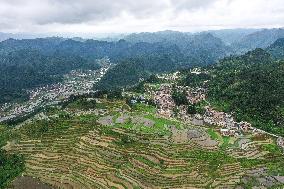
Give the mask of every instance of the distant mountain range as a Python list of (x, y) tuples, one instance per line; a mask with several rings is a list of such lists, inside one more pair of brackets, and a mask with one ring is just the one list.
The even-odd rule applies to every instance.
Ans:
[(262, 29), (226, 29), (222, 30), (212, 30), (207, 32), (210, 33), (214, 36), (221, 39), (226, 45), (230, 45), (236, 42), (249, 35), (261, 30)]
[[(135, 84), (141, 79), (145, 79), (152, 74), (182, 69), (198, 66), (205, 66), (214, 64), (219, 60), (227, 56), (238, 54), (257, 48), (264, 48), (276, 58), (283, 58), (283, 43), (284, 33), (284, 29), (267, 29), (263, 30), (247, 29), (238, 29), (236, 30), (227, 30), (211, 31), (192, 34), (173, 31), (166, 31), (150, 33), (144, 33), (130, 34), (117, 41), (102, 41), (90, 39), (75, 38), (69, 39), (58, 37), (54, 37), (30, 39), (14, 39), (10, 38), (0, 42), (0, 75), (3, 76), (1, 80), (1, 87), (0, 102), (9, 99), (13, 99), (13, 94), (18, 94), (23, 89), (36, 86), (47, 83), (47, 80), (57, 81), (49, 78), (54, 78), (53, 75), (59, 76), (73, 69), (85, 68), (88, 69), (95, 69), (99, 67), (95, 60), (100, 58), (109, 57), (114, 65), (102, 80), (99, 86), (105, 88), (122, 87)], [(25, 37), (12, 34), (6, 34), (0, 33), (0, 39), (4, 39), (8, 37)], [(26, 70), (26, 73), (33, 73), (28, 77), (24, 74), (19, 74), (22, 70)], [(14, 85), (7, 85), (10, 81)], [(23, 81), (30, 84), (25, 85)], [(35, 79), (37, 78), (46, 78), (44, 79)]]
[(244, 53), (250, 50), (252, 50), (256, 48), (266, 48), (270, 46), (272, 44), (278, 39), (280, 38), (284, 38), (284, 29), (282, 28), (278, 29), (266, 29), (255, 32), (248, 35), (235, 42), (231, 45), (235, 52), (240, 53)]
[(136, 34), (141, 36), (141, 41), (134, 36), (135, 40), (131, 40), (131, 35), (123, 39), (116, 42), (111, 42), (94, 40), (72, 39), (67, 39), (55, 37), (48, 38), (26, 39), (21, 40), (9, 39), (0, 43), (0, 53), (5, 53), (16, 50), (23, 49), (31, 49), (38, 50), (46, 55), (57, 51), (74, 54), (88, 58), (101, 58), (107, 56), (111, 58), (115, 62), (118, 60), (135, 56), (140, 56), (155, 53), (158, 51), (157, 46), (162, 46), (167, 48), (170, 46), (177, 51), (179, 51), (186, 56), (197, 61), (202, 64), (210, 64), (218, 59), (228, 55), (230, 51), (221, 40), (208, 33), (203, 33), (194, 35), (178, 32), (170, 32), (163, 32), (148, 34), (146, 36), (151, 35), (154, 37), (143, 37), (145, 34)]
[(274, 58), (279, 59), (284, 59), (284, 38), (281, 38), (279, 39), (274, 43), (267, 48), (267, 50)]
[(172, 31), (167, 31), (152, 33), (145, 33), (131, 34), (123, 38), (128, 41), (136, 43), (139, 42), (165, 42), (163, 41), (171, 42), (177, 44), (181, 44), (188, 43), (193, 40), (196, 36), (204, 34), (210, 34), (216, 38), (221, 39), (224, 44), (231, 49), (228, 51), (234, 54), (236, 53), (239, 54), (245, 53), (256, 48), (266, 48), (273, 43), (278, 39), (284, 37), (284, 28), (276, 28), (274, 29), (232, 29), (218, 30), (214, 30), (198, 33), (184, 33)]

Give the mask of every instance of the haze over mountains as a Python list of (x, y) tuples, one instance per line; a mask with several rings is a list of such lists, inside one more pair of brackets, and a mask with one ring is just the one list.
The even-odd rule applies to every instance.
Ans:
[[(60, 75), (76, 68), (97, 68), (95, 60), (100, 58), (109, 57), (112, 63), (121, 65), (113, 68), (103, 79), (100, 85), (102, 88), (125, 87), (123, 86), (134, 84), (142, 78), (146, 78), (153, 73), (158, 73), (193, 67), (194, 66), (203, 66), (213, 64), (220, 59), (227, 56), (235, 54), (240, 54), (256, 48), (267, 48), (278, 39), (284, 36), (284, 29), (265, 29), (261, 30), (251, 29), (222, 30), (197, 33), (185, 33), (173, 31), (164, 31), (152, 33), (138, 33), (127, 35), (121, 39), (108, 42), (90, 39), (86, 40), (77, 38), (73, 39), (54, 37), (30, 39), (11, 39), (16, 35), (2, 34), (2, 39), (8, 38), (0, 43), (0, 56), (1, 72), (3, 76), (1, 80), (1, 101), (3, 102), (16, 94), (16, 96), (22, 96), (21, 90), (26, 89), (55, 81), (61, 77)], [(273, 55), (282, 56), (278, 47), (276, 51), (273, 45), (274, 51), (269, 50)], [(27, 74), (31, 81), (22, 83), (28, 79)]]

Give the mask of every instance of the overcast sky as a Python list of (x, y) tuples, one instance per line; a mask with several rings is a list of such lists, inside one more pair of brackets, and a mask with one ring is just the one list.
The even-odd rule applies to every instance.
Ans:
[(0, 31), (16, 33), (18, 32), (35, 33), (65, 33), (76, 34), (99, 33), (123, 33), (166, 30), (188, 31), (190, 32), (213, 29), (234, 28), (259, 28), (284, 27), (284, 0), (0, 0)]

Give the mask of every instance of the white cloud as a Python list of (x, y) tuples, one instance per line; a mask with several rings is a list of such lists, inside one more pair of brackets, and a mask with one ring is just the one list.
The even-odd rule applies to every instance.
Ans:
[(169, 29), (185, 31), (194, 31), (221, 28), (252, 27), (284, 27), (284, 0), (178, 0), (143, 0), (139, 1), (133, 0), (36, 0), (0, 0), (0, 31), (7, 32), (26, 32), (43, 33), (47, 32), (64, 33), (112, 33), (148, 31), (153, 31)]

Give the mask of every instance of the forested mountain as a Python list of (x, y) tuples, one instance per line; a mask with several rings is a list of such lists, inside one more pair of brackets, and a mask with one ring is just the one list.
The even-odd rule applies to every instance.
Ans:
[(97, 69), (99, 65), (95, 63), (89, 62), (82, 58), (78, 56), (69, 55), (65, 55), (62, 53), (54, 53), (51, 55), (45, 55), (40, 52), (36, 50), (27, 49), (23, 49), (10, 52), (5, 55), (0, 55), (0, 103), (8, 102), (12, 100), (21, 99), (27, 99), (26, 92), (23, 90), (47, 84), (50, 84), (61, 80), (62, 75), (74, 69)]
[(167, 54), (166, 51), (162, 54), (130, 59), (123, 61), (111, 69), (106, 74), (102, 79), (96, 88), (101, 89), (114, 89), (132, 86), (136, 84), (140, 81), (146, 79), (151, 75), (157, 73), (167, 72), (184, 68), (187, 68), (191, 65), (187, 62), (183, 62), (185, 61), (180, 53), (176, 51), (176, 54)]
[(23, 49), (35, 49), (45, 54), (51, 54), (57, 51), (67, 54), (77, 55), (90, 60), (107, 56), (111, 58), (113, 62), (117, 62), (122, 59), (145, 55), (149, 54), (158, 53), (157, 45), (163, 48), (173, 48), (174, 52), (177, 48), (187, 57), (197, 60), (201, 64), (213, 64), (217, 59), (221, 58), (230, 53), (229, 48), (225, 46), (221, 40), (208, 33), (198, 34), (193, 35), (186, 33), (166, 31), (165, 32), (149, 33), (134, 34), (126, 37), (125, 40), (120, 40), (116, 42), (110, 42), (94, 40), (79, 41), (70, 39), (56, 38), (46, 38), (19, 40), (10, 39), (0, 43), (0, 53), (3, 54), (16, 50)]
[(251, 34), (260, 30), (261, 29), (225, 29), (221, 30), (212, 30), (207, 32), (210, 33), (214, 36), (221, 39), (226, 45), (230, 45), (240, 40), (246, 36)]
[(64, 38), (50, 37), (52, 38), (47, 38), (27, 39), (20, 39), (22, 40), (14, 39), (10, 38), (10, 39), (3, 41), (0, 44), (0, 51), (1, 55), (4, 55), (14, 51), (26, 49), (34, 50), (38, 50), (40, 52), (44, 54), (50, 54), (54, 53), (55, 50), (56, 52), (56, 46), (57, 46), (66, 39), (62, 39)]
[(279, 59), (284, 59), (284, 38), (281, 38), (279, 39), (270, 46), (267, 49), (267, 50), (274, 58)]
[[(96, 68), (99, 66), (94, 63), (96, 59), (100, 58), (109, 57), (112, 63), (117, 64), (103, 79), (100, 86), (109, 87), (121, 87), (133, 84), (142, 78), (146, 78), (153, 73), (159, 73), (165, 71), (170, 71), (197, 66), (201, 66), (212, 65), (218, 60), (233, 53), (233, 50), (240, 51), (257, 47), (263, 47), (271, 45), (277, 37), (284, 35), (283, 29), (271, 29), (269, 30), (263, 30), (252, 33), (254, 30), (213, 31), (194, 34), (170, 31), (151, 33), (147, 33), (131, 34), (120, 40), (111, 42), (94, 40), (77, 40), (54, 37), (46, 38), (16, 40), (10, 39), (0, 42), (1, 86), (2, 102), (14, 98), (23, 96), (18, 91), (24, 89), (56, 81), (63, 74), (73, 69), (84, 68)], [(276, 58), (283, 58), (281, 39), (267, 49)], [(227, 42), (237, 38), (239, 40), (231, 46), (227, 46), (220, 38)], [(231, 40), (227, 37), (232, 33)], [(239, 37), (243, 37), (240, 41)]]
[(282, 38), (284, 37), (284, 29), (282, 28), (278, 28), (280, 29), (266, 29), (259, 31), (253, 33), (246, 36), (232, 44), (232, 48), (236, 51), (234, 52), (243, 53), (244, 53), (250, 50), (252, 50), (256, 48), (266, 48), (275, 42), (277, 39)]
[(190, 43), (180, 47), (183, 53), (186, 57), (193, 58), (197, 58), (200, 63), (200, 65), (207, 65), (215, 63), (215, 62), (221, 58), (225, 57), (227, 55), (231, 54), (231, 49), (224, 44), (221, 39), (215, 37), (211, 34), (209, 33), (207, 33), (202, 34), (196, 34)]
[(212, 72), (213, 79), (209, 82), (209, 98), (214, 105), (225, 111), (231, 112), (229, 111), (235, 112), (236, 117), (240, 120), (250, 121), (254, 125), (267, 131), (280, 134), (284, 136), (284, 86), (284, 60), (273, 60), (270, 54), (261, 49), (257, 49), (242, 56), (234, 56), (223, 59), (215, 66)]
[(13, 34), (5, 33), (0, 32), (0, 41), (3, 41), (9, 39), (12, 35)]
[(228, 54), (228, 49), (221, 40), (210, 34), (203, 34), (191, 35), (186, 33), (166, 31), (168, 32), (163, 32), (147, 34), (142, 34), (141, 40), (132, 41), (122, 40), (115, 42), (111, 42), (92, 40), (76, 40), (53, 37), (49, 38), (27, 39), (20, 40), (10, 39), (4, 41), (0, 43), (0, 64), (2, 65), (0, 71), (2, 76), (1, 81), (1, 89), (2, 97), (1, 102), (16, 98), (18, 94), (24, 94), (20, 91), (23, 89), (57, 81), (58, 77), (55, 79), (54, 75), (59, 75), (71, 70), (84, 67), (98, 67), (98, 65), (94, 65), (95, 60), (99, 58), (109, 57), (113, 63), (119, 64), (101, 81), (107, 86), (114, 85), (121, 86), (135, 82), (142, 76), (146, 78), (148, 74), (174, 70), (189, 67), (195, 65), (201, 66), (211, 64)]
[(182, 43), (187, 43), (191, 41), (193, 37), (193, 34), (189, 33), (184, 33), (175, 31), (171, 31), (169, 30), (167, 31), (162, 31), (150, 33), (150, 32), (135, 33), (128, 35), (124, 37), (125, 40), (132, 43), (145, 42), (152, 43), (163, 42)]
[(202, 33), (194, 34), (178, 32), (170, 31), (164, 31), (165, 32), (131, 34), (125, 37), (124, 39), (129, 42), (134, 43), (141, 42), (145, 42), (154, 43), (159, 42), (167, 44), (173, 44), (177, 46), (184, 55), (190, 59), (194, 59), (203, 65), (211, 64), (220, 58), (222, 58), (227, 55), (231, 53), (231, 50), (218, 38), (209, 33)]

